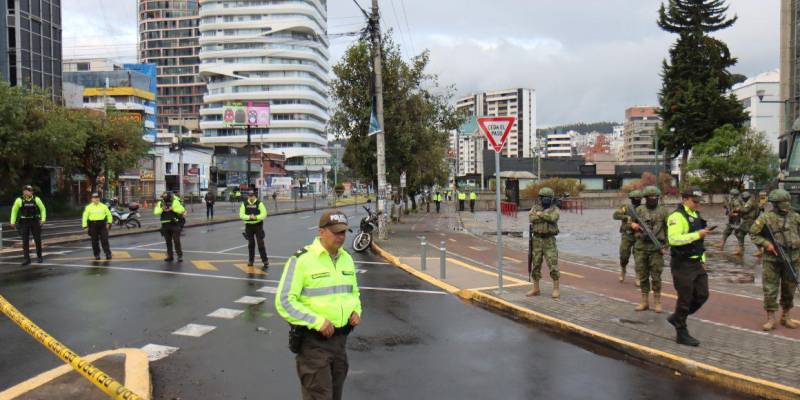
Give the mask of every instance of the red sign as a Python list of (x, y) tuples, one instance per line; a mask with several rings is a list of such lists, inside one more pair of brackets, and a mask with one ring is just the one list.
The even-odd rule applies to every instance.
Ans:
[(483, 130), (489, 142), (497, 153), (501, 152), (508, 137), (510, 131), (517, 118), (513, 116), (502, 116), (500, 117), (482, 117), (477, 119), (478, 123)]

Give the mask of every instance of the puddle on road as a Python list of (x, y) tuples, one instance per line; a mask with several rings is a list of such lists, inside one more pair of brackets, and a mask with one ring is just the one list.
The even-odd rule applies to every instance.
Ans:
[(411, 346), (418, 345), (423, 343), (420, 337), (413, 335), (388, 335), (386, 336), (358, 336), (352, 337), (348, 343), (348, 349), (359, 352), (367, 352), (379, 349), (387, 349), (392, 350), (399, 347), (406, 346)]

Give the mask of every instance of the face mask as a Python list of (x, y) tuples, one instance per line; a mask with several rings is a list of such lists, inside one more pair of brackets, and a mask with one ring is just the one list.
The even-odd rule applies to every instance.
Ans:
[(635, 199), (631, 199), (631, 202), (634, 207), (637, 207), (641, 205), (641, 199), (639, 198), (633, 198)]
[(656, 197), (649, 197), (645, 199), (645, 203), (648, 208), (652, 209), (658, 206), (658, 198)]
[(552, 205), (552, 201), (553, 199), (549, 197), (540, 197), (540, 201), (543, 208), (547, 209), (548, 208)]

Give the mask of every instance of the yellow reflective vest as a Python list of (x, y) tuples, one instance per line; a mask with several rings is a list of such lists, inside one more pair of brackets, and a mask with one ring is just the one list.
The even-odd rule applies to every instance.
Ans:
[(477, 194), (475, 192), (471, 192), (470, 195), (470, 200), (477, 200)]
[(82, 227), (87, 229), (89, 220), (90, 222), (106, 220), (108, 224), (112, 224), (112, 215), (107, 205), (102, 203), (95, 204), (90, 202), (85, 208), (83, 213), (82, 222)]
[(287, 260), (276, 294), (275, 305), (277, 312), (292, 325), (304, 326), (319, 331), (327, 319), (336, 329), (347, 325), (352, 312), (362, 314), (359, 289), (357, 283), (355, 265), (350, 255), (343, 249), (339, 249), (335, 261), (320, 243), (319, 238)]
[(459, 192), (458, 195), (458, 200), (466, 200), (466, 193), (462, 192)]

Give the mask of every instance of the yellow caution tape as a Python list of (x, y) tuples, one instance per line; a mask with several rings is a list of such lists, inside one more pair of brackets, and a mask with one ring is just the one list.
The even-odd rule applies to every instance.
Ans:
[(78, 372), (89, 380), (96, 386), (113, 399), (118, 400), (145, 400), (133, 392), (93, 365), (89, 362), (84, 360), (74, 352), (58, 341), (43, 330), (26, 317), (0, 294), (0, 310), (10, 319), (43, 345)]

